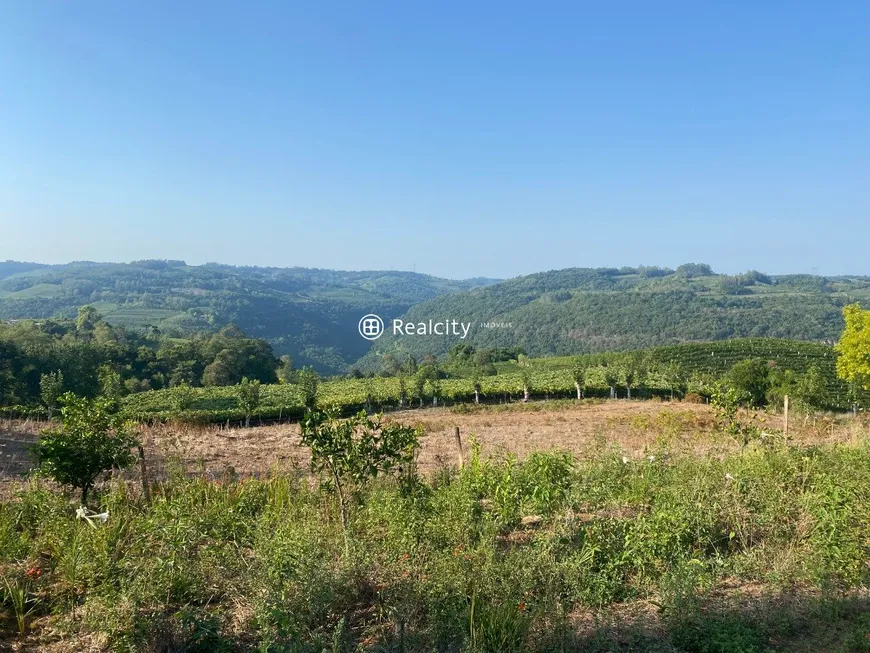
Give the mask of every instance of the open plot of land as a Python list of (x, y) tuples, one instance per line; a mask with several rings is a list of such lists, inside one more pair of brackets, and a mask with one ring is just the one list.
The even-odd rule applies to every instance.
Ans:
[[(740, 450), (740, 443), (717, 431), (714, 412), (708, 405), (692, 403), (614, 400), (584, 402), (558, 401), (492, 406), (408, 410), (389, 413), (387, 419), (422, 427), (424, 432), (418, 464), (422, 473), (430, 473), (445, 465), (456, 465), (458, 457), (454, 428), (459, 427), (465, 458), (469, 455), (472, 436), (479, 442), (483, 456), (512, 454), (521, 459), (534, 451), (564, 450), (583, 458), (606, 449), (617, 450), (632, 460), (660, 453), (719, 456)], [(239, 475), (261, 477), (278, 470), (308, 466), (307, 449), (300, 444), (299, 424), (285, 423), (244, 429), (167, 424), (141, 428), (140, 436), (153, 474), (163, 476), (167, 463), (181, 464), (188, 473), (202, 473), (217, 478), (231, 471)], [(789, 435), (795, 444), (817, 444), (854, 441), (867, 437), (870, 429), (864, 420), (843, 416), (820, 415), (811, 417), (793, 416)], [(12, 422), (0, 427), (0, 477), (10, 480), (23, 475), (31, 466), (28, 450), (45, 422)], [(756, 423), (773, 434), (782, 426), (782, 416), (756, 413)]]
[[(106, 537), (69, 538), (73, 530), (56, 517), (73, 511), (68, 498), (35, 485), (11, 500), (27, 507), (21, 515), (50, 501), (45, 517), (26, 539), (39, 556), (8, 555), (6, 565), (44, 607), (33, 614), (27, 639), (17, 636), (10, 616), (0, 630), (0, 650), (109, 651), (108, 637), (128, 636), (130, 612), (117, 593), (156, 605), (138, 614), (157, 650), (180, 650), (189, 630), (164, 619), (167, 591), (150, 592), (151, 583), (175, 583), (161, 576), (161, 561), (173, 554), (190, 566), (190, 578), (206, 578), (211, 634), (249, 645), (263, 610), (264, 578), (284, 578), (276, 605), (287, 606), (287, 596), (306, 596), (286, 612), (305, 615), (320, 595), (296, 594), (294, 583), (333, 583), (324, 605), (349, 605), (342, 622), (360, 650), (388, 651), (399, 623), (382, 608), (392, 591), (425, 605), (436, 588), (450, 582), (449, 596), (461, 596), (470, 580), (537, 619), (526, 650), (649, 651), (676, 653), (715, 650), (731, 653), (853, 651), (870, 634), (866, 569), (866, 447), (823, 447), (812, 457), (806, 445), (865, 442), (870, 429), (865, 419), (841, 415), (794, 416), (789, 430), (796, 448), (772, 448), (763, 455), (740, 455), (741, 444), (718, 431), (713, 410), (705, 404), (650, 401), (555, 401), (397, 411), (386, 418), (421, 427), (425, 433), (418, 465), (425, 476), (457, 461), (455, 429), (460, 428), (466, 460), (474, 437), (484, 456), (517, 456), (555, 449), (571, 451), (578, 460), (568, 493), (549, 509), (526, 484), (522, 465), (467, 468), (450, 482), (423, 482), (433, 500), (421, 503), (385, 485), (365, 498), (365, 510), (350, 525), (354, 547), (368, 555), (344, 558), (335, 506), (303, 481), (279, 474), (265, 481), (225, 482), (230, 476), (263, 477), (276, 470), (306, 469), (308, 459), (295, 423), (239, 429), (164, 424), (139, 429), (151, 474), (160, 483), (152, 505), (137, 491), (138, 469), (128, 471), (128, 482), (102, 488), (111, 506)], [(99, 551), (82, 556), (99, 561), (123, 555), (108, 584), (101, 573), (63, 592), (78, 592), (82, 618), (71, 627), (56, 617), (68, 568), (43, 558), (87, 545)], [(0, 422), (0, 469), (7, 494), (31, 465), (27, 451), (45, 422)], [(415, 620), (408, 637), (429, 642), (438, 611), (405, 608)], [(781, 415), (758, 413), (751, 415), (774, 442), (781, 442)], [(559, 594), (559, 648), (549, 642), (555, 613), (550, 590)], [(303, 563), (295, 574), (285, 574), (282, 550)], [(309, 637), (332, 637), (318, 616)], [(338, 561), (353, 568), (362, 585), (349, 584)], [(192, 479), (181, 481), (167, 472), (180, 464)], [(461, 602), (445, 623), (468, 618)], [(623, 466), (601, 452), (616, 452), (634, 462)], [(299, 557), (299, 542), (317, 543)], [(424, 547), (408, 546), (422, 536), (430, 538)], [(824, 592), (826, 577), (841, 583)], [(725, 642), (722, 648), (703, 648), (711, 641)], [(435, 650), (423, 644), (405, 650)]]

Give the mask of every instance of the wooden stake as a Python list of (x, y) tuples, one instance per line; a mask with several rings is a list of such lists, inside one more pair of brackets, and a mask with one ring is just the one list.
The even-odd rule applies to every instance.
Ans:
[(138, 452), (140, 461), (141, 479), (144, 497), (147, 504), (151, 504), (151, 495), (148, 481), (146, 464), (144, 450), (140, 444), (138, 447)]
[(462, 469), (464, 465), (463, 451), (460, 432), (460, 429), (457, 425), (455, 428), (455, 438), (457, 447), (458, 455), (458, 460), (459, 468)]
[(784, 399), (784, 436), (786, 440), (788, 438), (789, 424), (789, 396), (785, 394)]

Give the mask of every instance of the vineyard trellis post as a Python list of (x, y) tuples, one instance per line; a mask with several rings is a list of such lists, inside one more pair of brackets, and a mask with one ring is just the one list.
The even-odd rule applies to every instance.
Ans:
[(789, 396), (786, 394), (784, 397), (784, 437), (787, 441), (788, 438), (789, 424)]

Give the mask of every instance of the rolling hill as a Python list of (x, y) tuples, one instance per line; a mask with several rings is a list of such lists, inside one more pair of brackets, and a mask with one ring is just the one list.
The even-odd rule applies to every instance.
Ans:
[(10, 261), (0, 262), (0, 319), (72, 317), (80, 306), (91, 303), (110, 323), (138, 329), (155, 327), (168, 334), (217, 329), (232, 322), (251, 336), (268, 340), (277, 355), (289, 354), (297, 366), (312, 365), (322, 373), (338, 373), (367, 352), (371, 343), (359, 337), (356, 323), (365, 312), (400, 316), (413, 305), (442, 295), (494, 282), (489, 279), (454, 281), (411, 272), (391, 271), (345, 272), (319, 269), (240, 267), (216, 264), (189, 266), (182, 261), (149, 260), (126, 264), (79, 262), (62, 265), (45, 265)]
[[(820, 342), (833, 342), (842, 330), (841, 306), (853, 301), (870, 302), (870, 277), (771, 276), (753, 271), (734, 276), (717, 274), (704, 264), (687, 264), (675, 270), (653, 267), (625, 268), (573, 268), (539, 273), (499, 282), (486, 278), (457, 281), (404, 271), (352, 272), (302, 268), (237, 267), (218, 264), (190, 266), (181, 261), (148, 260), (124, 264), (81, 262), (59, 265), (0, 261), (0, 319), (73, 316), (80, 305), (93, 304), (110, 323), (138, 329), (157, 328), (167, 335), (213, 330), (234, 322), (250, 336), (268, 340), (277, 355), (290, 354), (296, 366), (312, 365), (323, 374), (343, 373), (354, 366), (366, 371), (381, 370), (381, 357), (387, 352), (404, 356), (443, 355), (459, 341), (485, 348), (520, 346), (532, 357), (637, 349), (681, 343), (747, 337), (784, 338)], [(409, 322), (455, 320), (472, 324), (466, 341), (453, 336), (392, 335), (389, 324), (394, 317)], [(387, 322), (387, 332), (373, 344), (357, 334), (358, 318), (367, 313), (377, 313)]]
[[(706, 341), (745, 337), (765, 337), (830, 342), (838, 337), (842, 328), (841, 308), (848, 302), (870, 300), (870, 277), (830, 278), (806, 275), (770, 276), (754, 271), (734, 276), (715, 274), (704, 264), (689, 264), (674, 270), (655, 268), (590, 269), (576, 268), (540, 273), (508, 280), (494, 285), (437, 297), (412, 307), (401, 319), (413, 323), (434, 320), (455, 320), (472, 324), (466, 341), (477, 348), (521, 347), (532, 357), (637, 349), (695, 341)], [(383, 354), (421, 357), (427, 354), (443, 355), (460, 340), (455, 337), (432, 337), (392, 334), (389, 324), (384, 335), (357, 365), (362, 370), (380, 369)]]

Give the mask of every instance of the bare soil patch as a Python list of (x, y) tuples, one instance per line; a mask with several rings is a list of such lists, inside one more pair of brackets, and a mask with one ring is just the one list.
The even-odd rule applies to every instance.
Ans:
[[(466, 460), (470, 452), (472, 436), (479, 442), (483, 456), (514, 455), (521, 459), (535, 451), (566, 450), (581, 458), (610, 449), (635, 460), (665, 449), (675, 455), (719, 456), (740, 450), (738, 442), (717, 432), (714, 413), (708, 405), (694, 403), (614, 400), (582, 402), (557, 401), (497, 406), (416, 409), (389, 413), (387, 419), (424, 427), (424, 435), (418, 465), (425, 474), (457, 463), (458, 455), (454, 428), (459, 427)], [(150, 476), (163, 478), (175, 464), (185, 473), (221, 478), (228, 474), (261, 477), (273, 472), (307, 468), (308, 450), (300, 445), (299, 425), (287, 423), (245, 428), (204, 427), (172, 424), (140, 427), (140, 437), (145, 448)], [(789, 434), (797, 445), (849, 442), (866, 439), (870, 430), (867, 420), (848, 416), (819, 415), (807, 418), (794, 417)], [(33, 466), (28, 451), (46, 422), (0, 422), (0, 478), (7, 482), (21, 477)], [(762, 428), (774, 432), (781, 427), (782, 416), (759, 413), (752, 415)]]

